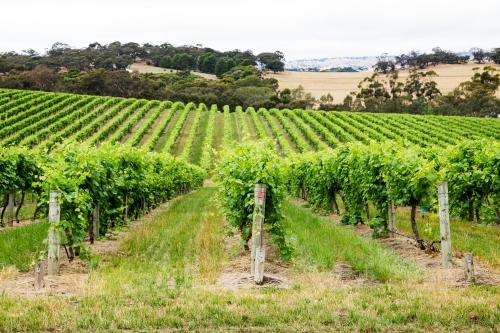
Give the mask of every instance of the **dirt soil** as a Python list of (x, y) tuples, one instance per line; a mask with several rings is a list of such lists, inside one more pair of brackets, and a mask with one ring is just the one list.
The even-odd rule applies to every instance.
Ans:
[(40, 222), (42, 220), (38, 219), (34, 220), (29, 218), (24, 218), (19, 220), (19, 223), (15, 222), (17, 221), (15, 219), (12, 227), (11, 227), (7, 225), (7, 221), (4, 221), (4, 226), (2, 227), (0, 227), (0, 233), (4, 231), (6, 231), (26, 226), (31, 224)]
[[(258, 285), (254, 282), (250, 272), (250, 251), (244, 251), (240, 243), (240, 233), (236, 234), (232, 237), (226, 237), (225, 249), (227, 261), (216, 284), (212, 286), (203, 286), (203, 288), (229, 289), (233, 290), (244, 289), (254, 289), (270, 287), (288, 289), (296, 283), (309, 284), (321, 289), (342, 288), (361, 285), (366, 286), (376, 285), (380, 283), (354, 273), (348, 263), (338, 262), (336, 268), (329, 272), (300, 272), (293, 267), (293, 263), (281, 261), (278, 249), (270, 239), (269, 235), (265, 231), (263, 241), (266, 253), (264, 284)], [(0, 290), (10, 295), (26, 297), (34, 297), (40, 295), (74, 296), (84, 292), (90, 271), (87, 262), (77, 258), (71, 263), (67, 262), (65, 251), (61, 249), (62, 262), (59, 275), (53, 276), (45, 276), (43, 289), (39, 291), (34, 291), (34, 272), (20, 273), (15, 269), (10, 267), (0, 272)], [(441, 269), (441, 255), (434, 253), (428, 253), (419, 249), (415, 242), (404, 237), (397, 235), (393, 238), (387, 238), (376, 240), (386, 247), (391, 249), (402, 257), (416, 264), (425, 274), (424, 285), (457, 287), (469, 285), (470, 281), (466, 281), (463, 255), (459, 253), (453, 253), (453, 268), (448, 270)], [(110, 238), (91, 245), (93, 253), (104, 255), (120, 255), (118, 245), (128, 232), (124, 230), (114, 231)], [(500, 285), (500, 273), (491, 267), (487, 267), (476, 261), (474, 265), (475, 269), (476, 284)], [(169, 203), (165, 203), (143, 218), (129, 223), (131, 229), (149, 222), (155, 215), (169, 208)], [(365, 225), (358, 225), (354, 230), (360, 237), (371, 237), (371, 229)], [(339, 217), (335, 215), (326, 216), (334, 223), (339, 223)], [(296, 204), (304, 204), (303, 200), (295, 199)]]
[[(373, 72), (367, 71), (348, 73), (324, 72), (305, 72), (285, 71), (285, 72), (274, 74), (270, 73), (265, 76), (278, 79), (280, 89), (288, 88), (292, 89), (296, 88), (301, 84), (304, 88), (305, 92), (310, 92), (314, 97), (318, 99), (323, 95), (330, 93), (334, 98), (334, 103), (341, 103), (345, 97), (352, 91), (359, 91), (358, 84), (366, 77), (371, 76)], [(455, 65), (438, 65), (434, 67), (428, 67), (422, 71), (435, 71), (439, 76), (432, 79), (437, 83), (438, 89), (444, 94), (449, 93), (461, 83), (470, 80), (474, 73), (471, 68), (478, 67), (483, 68), (485, 64), (480, 65), (472, 62), (467, 64)], [(399, 81), (404, 82), (409, 74), (409, 69), (399, 71)], [(500, 65), (489, 63), (487, 65), (500, 69)], [(382, 73), (380, 77), (386, 81), (385, 77)], [(500, 98), (500, 89), (496, 95)]]
[[(424, 283), (438, 284), (442, 284), (450, 286), (466, 286), (473, 283), (466, 279), (465, 267), (465, 259), (463, 254), (459, 252), (454, 252), (452, 259), (452, 269), (443, 269), (441, 253), (429, 253), (419, 249), (417, 242), (400, 235), (394, 235), (394, 238), (387, 238), (379, 239), (378, 242), (396, 252), (397, 254), (411, 262), (415, 263), (425, 274), (426, 278)], [(474, 262), (475, 284), (482, 285), (500, 285), (500, 273), (492, 268), (484, 266), (476, 260)], [(355, 231), (358, 235), (369, 238), (372, 232), (369, 226), (360, 224), (356, 226)]]
[(233, 237), (226, 237), (225, 250), (228, 260), (216, 285), (223, 289), (256, 288), (268, 287), (271, 286), (281, 288), (289, 288), (291, 276), (289, 264), (281, 261), (277, 249), (271, 241), (267, 232), (263, 233), (263, 242), (265, 251), (264, 278), (264, 284), (258, 285), (254, 282), (253, 277), (250, 273), (250, 251), (244, 251), (240, 243), (241, 235), (238, 231)]
[(354, 273), (350, 265), (343, 262), (338, 262), (334, 270), (327, 272), (299, 272), (295, 270), (291, 262), (285, 262), (280, 259), (280, 254), (275, 244), (272, 242), (268, 233), (264, 231), (263, 240), (266, 255), (264, 269), (264, 283), (258, 286), (254, 281), (253, 277), (250, 273), (250, 251), (244, 251), (240, 244), (241, 234), (236, 231), (234, 237), (226, 237), (226, 243), (225, 248), (228, 259), (219, 279), (216, 284), (216, 288), (236, 290), (239, 289), (256, 289), (270, 287), (288, 289), (296, 283), (312, 285), (317, 288), (325, 289), (354, 286), (359, 285), (375, 285), (379, 282), (367, 279)]
[[(400, 235), (394, 235), (394, 237), (377, 239), (380, 244), (392, 250), (400, 256), (413, 263), (419, 267), (425, 274), (424, 284), (455, 286), (466, 286), (473, 283), (466, 279), (464, 254), (457, 251), (452, 252), (452, 269), (442, 269), (441, 253), (430, 253), (419, 249), (417, 242)], [(500, 285), (500, 273), (497, 269), (485, 265), (475, 260), (474, 262), (475, 284), (482, 285)], [(372, 231), (369, 226), (362, 224), (358, 224), (354, 229), (357, 235), (367, 238), (371, 238)], [(340, 217), (335, 214), (331, 214), (326, 217), (335, 223), (340, 223)], [(300, 199), (292, 200), (299, 205), (304, 205), (307, 201)]]
[[(5, 271), (0, 271), (0, 292), (3, 291), (7, 294), (13, 296), (34, 297), (40, 295), (74, 296), (83, 293), (86, 287), (86, 283), (89, 277), (90, 270), (88, 266), (88, 261), (83, 261), (77, 257), (69, 264), (64, 248), (61, 248), (61, 261), (59, 274), (54, 276), (44, 275), (44, 286), (40, 291), (35, 291), (34, 284), (34, 271), (23, 273), (18, 272), (15, 268), (11, 267), (6, 268)], [(84, 242), (84, 245), (91, 246), (93, 254), (104, 255), (120, 255), (118, 248), (120, 242), (128, 233), (127, 229), (113, 231), (106, 240), (97, 240), (92, 246), (88, 240)], [(166, 210), (170, 205), (170, 201), (158, 207), (144, 217), (134, 221), (129, 221), (129, 228), (133, 229), (152, 220), (158, 214)], [(45, 272), (47, 272), (47, 260), (44, 261)]]

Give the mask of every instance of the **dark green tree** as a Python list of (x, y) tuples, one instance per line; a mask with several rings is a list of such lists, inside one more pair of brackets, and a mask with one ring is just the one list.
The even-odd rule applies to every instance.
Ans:
[(479, 64), (483, 63), (487, 60), (488, 56), (488, 53), (483, 50), (482, 48), (474, 47), (468, 52), (472, 54), (473, 58), (474, 61)]
[(272, 53), (267, 52), (261, 53), (257, 56), (257, 60), (260, 64), (262, 68), (273, 71), (275, 73), (284, 71), (284, 67), (285, 65), (283, 61), (281, 60), (284, 60), (284, 56), (282, 52), (278, 51), (277, 51), (273, 53)]
[(164, 56), (160, 63), (160, 67), (165, 68), (172, 68), (172, 58), (169, 56)]
[(500, 64), (500, 48), (494, 48), (490, 53), (490, 57), (492, 61), (496, 64)]
[(224, 73), (228, 72), (229, 70), (226, 58), (220, 58), (217, 62), (215, 67), (214, 70), (215, 75), (220, 78), (222, 77)]

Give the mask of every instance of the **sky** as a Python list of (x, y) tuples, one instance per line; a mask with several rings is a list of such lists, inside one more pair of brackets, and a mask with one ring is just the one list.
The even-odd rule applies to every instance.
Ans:
[(386, 0), (328, 1), (310, 0), (298, 2), (277, 0), (229, 1), (213, 0), (189, 0), (171, 1), (149, 0), (134, 1), (128, 0), (16, 0), (3, 3), (0, 12), (0, 52), (20, 51), (31, 48), (41, 53), (58, 41), (77, 48), (83, 48), (94, 42), (107, 44), (115, 41), (160, 44), (167, 42), (177, 46), (199, 44), (221, 51), (250, 49), (255, 53), (280, 51), (284, 53), (287, 60), (356, 56), (375, 56), (385, 53), (396, 55), (411, 51), (430, 52), (435, 47), (456, 52), (467, 51), (474, 46), (489, 49), (500, 46), (500, 26), (498, 19), (500, 12), (500, 1), (484, 0), (480, 2), (457, 0), (433, 0), (403, 1)]

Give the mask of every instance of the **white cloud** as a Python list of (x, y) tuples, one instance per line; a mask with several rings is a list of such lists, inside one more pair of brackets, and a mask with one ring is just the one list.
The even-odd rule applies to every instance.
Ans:
[(0, 22), (0, 52), (32, 48), (42, 51), (58, 41), (82, 48), (95, 41), (105, 44), (115, 41), (159, 44), (167, 41), (175, 45), (200, 43), (219, 50), (250, 49), (255, 53), (279, 50), (284, 52), (288, 60), (304, 58), (317, 58), (338, 56), (375, 55), (385, 52), (396, 54), (407, 52), (413, 49), (429, 52), (435, 46), (454, 51), (465, 51), (474, 46), (486, 48), (499, 47), (500, 26), (497, 22), (497, 16), (500, 11), (500, 2), (489, 1), (478, 4), (458, 0), (452, 1), (421, 0), (417, 2), (360, 0), (343, 2), (311, 0), (303, 2), (261, 0), (251, 1), (208, 1), (198, 0), (170, 1), (90, 0), (84, 1), (40, 0), (16, 0), (2, 5), (2, 18)]

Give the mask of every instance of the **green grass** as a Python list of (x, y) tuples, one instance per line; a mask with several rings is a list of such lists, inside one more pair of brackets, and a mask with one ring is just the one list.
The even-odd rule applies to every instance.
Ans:
[(235, 111), (234, 113), (233, 111), (230, 115), (231, 136), (231, 142), (235, 141), (239, 142), (240, 140), (240, 136), (238, 130), (236, 115)]
[[(120, 258), (118, 262), (113, 263), (121, 269), (108, 271), (109, 276), (119, 273), (115, 276), (120, 279), (133, 277), (123, 276), (123, 270), (139, 272), (143, 279), (151, 280), (151, 284), (155, 284), (157, 276), (161, 276), (164, 284), (175, 281), (176, 285), (180, 283), (190, 283), (196, 270), (195, 261), (198, 248), (196, 241), (196, 235), (203, 226), (208, 214), (207, 208), (214, 193), (214, 188), (204, 188), (190, 194), (183, 200), (177, 200), (172, 203), (172, 207), (166, 211), (159, 214), (149, 223), (134, 231), (124, 242), (120, 250), (128, 254), (126, 258)], [(110, 285), (115, 286), (116, 282), (112, 277)]]
[[(451, 218), (450, 228), (451, 236), (452, 250), (464, 253), (467, 252), (472, 252), (474, 257), (497, 268), (500, 268), (500, 228), (497, 226), (485, 226), (478, 224), (465, 221), (458, 218)], [(440, 227), (438, 218), (431, 218), (430, 214), (426, 213), (422, 219), (422, 214), (417, 214), (416, 219), (420, 234), (423, 239), (430, 240), (440, 240)], [(410, 235), (413, 235), (410, 222), (410, 211), (407, 209), (397, 209), (396, 220), (396, 228)]]
[(183, 111), (184, 110), (177, 110), (168, 123), (167, 127), (166, 127), (158, 141), (156, 145), (154, 150), (158, 152), (162, 152), (169, 137), (171, 133), (173, 128), (177, 122), (178, 118)]
[(315, 265), (318, 269), (333, 269), (337, 261), (347, 262), (356, 272), (381, 281), (400, 280), (411, 280), (418, 281), (422, 279), (422, 273), (413, 265), (400, 258), (393, 252), (385, 248), (373, 240), (358, 237), (351, 228), (333, 223), (331, 220), (315, 215), (309, 211), (287, 200), (284, 206), (284, 213), (286, 217), (286, 225), (290, 230), (298, 248), (297, 257)]
[(200, 160), (203, 153), (204, 143), (205, 138), (206, 134), (206, 129), (208, 125), (209, 112), (203, 112), (199, 123), (195, 139), (193, 143), (192, 150), (190, 156), (190, 163), (197, 165), (199, 165)]
[[(18, 215), (19, 219), (24, 219), (31, 218), (33, 217), (36, 206), (36, 203), (26, 202), (25, 202), (21, 208)], [(17, 209), (17, 207), (14, 208)]]
[[(333, 228), (332, 223), (290, 203), (286, 203), (285, 210), (297, 239), (300, 253), (307, 254), (307, 265), (322, 267), (322, 271), (292, 271), (290, 289), (275, 288), (228, 290), (213, 285), (225, 261), (220, 230), (222, 218), (210, 203), (215, 194), (216, 188), (204, 188), (172, 202), (170, 207), (139, 227), (131, 229), (129, 236), (123, 242), (117, 256), (104, 257), (98, 269), (92, 270), (85, 293), (79, 295), (23, 298), (10, 296), (0, 291), (0, 331), (121, 332), (125, 331), (160, 332), (391, 332), (492, 332), (497, 330), (500, 319), (500, 287), (476, 286), (460, 288), (420, 284), (410, 280), (361, 286), (344, 285), (329, 273), (329, 256), (349, 256), (348, 251), (361, 253), (355, 260), (363, 260), (366, 245), (347, 235), (351, 230), (345, 227)], [(354, 245), (346, 244), (347, 240), (352, 241)], [(392, 267), (390, 261), (385, 266)]]
[(44, 221), (9, 230), (8, 229), (4, 230), (0, 229), (0, 269), (13, 265), (17, 267), (21, 271), (27, 271), (32, 268), (32, 264), (40, 251), (43, 250), (43, 240), (47, 238), (49, 223)]
[(212, 146), (213, 149), (220, 150), (222, 149), (223, 140), (224, 132), (224, 122), (223, 113), (219, 112), (218, 112), (215, 119), (214, 136)]

